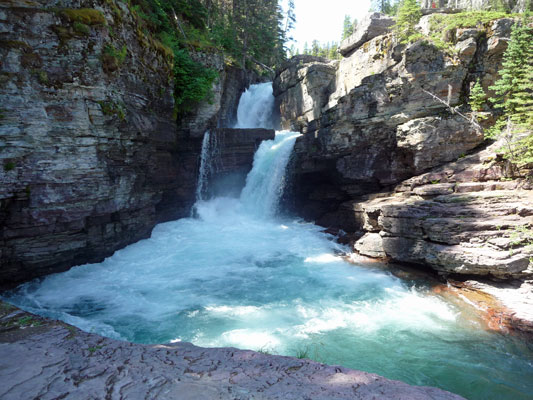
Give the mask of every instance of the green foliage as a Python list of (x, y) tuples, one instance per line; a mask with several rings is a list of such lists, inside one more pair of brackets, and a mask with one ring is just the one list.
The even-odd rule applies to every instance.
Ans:
[(349, 37), (354, 31), (357, 24), (357, 20), (355, 18), (353, 22), (352, 21), (349, 15), (345, 15), (345, 16), (343, 24), (342, 41), (343, 40)]
[(82, 23), (88, 25), (105, 25), (106, 21), (103, 13), (97, 10), (89, 8), (84, 8), (80, 9), (64, 9), (59, 11), (59, 15), (71, 23), (76, 23), (74, 22)]
[(8, 172), (9, 171), (13, 170), (15, 168), (15, 164), (12, 162), (7, 162), (5, 163), (4, 164), (4, 171)]
[(505, 139), (505, 146), (501, 149), (505, 157), (520, 166), (533, 163), (533, 34), (533, 29), (529, 25), (529, 16), (525, 15), (522, 20), (513, 26), (508, 47), (504, 54), (500, 77), (490, 89), (494, 91), (495, 95), (491, 100), (497, 108), (503, 109), (503, 114), (492, 129), (488, 136)]
[(326, 58), (332, 60), (340, 59), (342, 57), (338, 51), (339, 46), (337, 42), (330, 42), (323, 44), (319, 43), (319, 42), (315, 40), (311, 43), (313, 44), (310, 50), (306, 41), (305, 46), (304, 44), (303, 54), (308, 55), (312, 55), (321, 57)]
[(113, 101), (97, 101), (100, 106), (103, 114), (107, 116), (117, 116), (122, 122), (125, 118), (125, 112), (123, 106)]
[(398, 12), (394, 29), (399, 38), (401, 43), (410, 43), (420, 38), (422, 36), (415, 29), (416, 24), (418, 23), (422, 15), (420, 6), (416, 0), (402, 0), (399, 5)]
[(516, 246), (525, 246), (527, 250), (533, 250), (533, 231), (529, 225), (522, 225), (514, 228), (510, 233), (511, 245)]
[(104, 347), (100, 345), (95, 345), (97, 346), (89, 347), (88, 350), (90, 354), (92, 354), (98, 350), (102, 349)]
[(380, 12), (389, 15), (396, 15), (400, 4), (402, 2), (399, 0), (372, 0), (371, 5), (371, 11)]
[(191, 59), (187, 51), (182, 49), (175, 52), (174, 65), (175, 95), (176, 105), (178, 113), (185, 113), (192, 110), (195, 104), (204, 99), (210, 96), (212, 84), (217, 77), (216, 71), (204, 67)]
[(106, 44), (103, 49), (101, 58), (102, 60), (103, 67), (106, 72), (112, 72), (118, 70), (125, 60), (127, 55), (127, 48), (125, 44), (119, 49), (115, 48), (112, 44)]
[(121, 65), (124, 62), (127, 55), (127, 49), (126, 45), (124, 45), (119, 49), (115, 48), (114, 46), (110, 44), (106, 44), (103, 50), (103, 54), (110, 55), (108, 56), (115, 57)]
[(90, 33), (90, 27), (84, 23), (78, 22), (77, 21), (73, 23), (73, 28), (75, 32), (80, 34), (88, 36)]
[(479, 78), (472, 87), (470, 91), (470, 95), (469, 104), (473, 112), (477, 112), (482, 111), (484, 105), (486, 100), (486, 95), (483, 89), (479, 80)]
[(217, 72), (194, 61), (191, 55), (193, 51), (210, 52), (224, 52), (227, 60), (244, 68), (252, 68), (262, 64), (272, 68), (278, 65), (286, 58), (284, 43), (295, 21), (293, 1), (289, 1), (289, 10), (285, 16), (279, 7), (277, 0), (232, 0), (230, 7), (225, 0), (131, 0), (131, 10), (138, 16), (140, 24), (137, 30), (138, 37), (172, 60), (175, 86), (174, 94), (178, 115), (192, 110), (197, 103), (209, 98), (213, 82), (217, 77)]
[(47, 85), (49, 82), (49, 78), (47, 72), (42, 70), (38, 70), (40, 71), (37, 71), (37, 75), (39, 82), (43, 85)]
[(497, 19), (507, 17), (507, 13), (492, 11), (468, 11), (455, 14), (435, 14), (431, 16), (430, 23), (430, 41), (439, 49), (448, 51), (450, 53), (455, 53), (455, 33), (457, 29), (465, 28), (484, 27)]

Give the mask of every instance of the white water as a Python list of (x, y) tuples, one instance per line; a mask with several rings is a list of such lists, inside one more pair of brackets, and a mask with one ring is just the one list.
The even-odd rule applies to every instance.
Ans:
[(212, 171), (212, 165), (210, 162), (212, 158), (213, 152), (213, 148), (217, 146), (212, 144), (210, 131), (206, 131), (203, 138), (200, 159), (200, 163), (196, 193), (196, 201), (201, 201), (207, 188), (209, 176)]
[(66, 321), (83, 329), (116, 338), (145, 343), (189, 341), (202, 346), (233, 346), (289, 355), (303, 355), (327, 362), (378, 373), (415, 384), (435, 385), (479, 399), (492, 398), (526, 399), (532, 384), (529, 378), (532, 367), (529, 350), (522, 345), (482, 331), (477, 322), (462, 318), (459, 310), (431, 292), (423, 283), (403, 281), (386, 272), (361, 268), (346, 263), (339, 255), (347, 249), (335, 242), (317, 226), (298, 220), (276, 217), (279, 196), (282, 189), (285, 170), (297, 133), (278, 132), (274, 141), (264, 142), (257, 151), (252, 169), (240, 198), (219, 198), (196, 202), (197, 219), (189, 218), (157, 225), (150, 238), (122, 249), (101, 263), (76, 267), (66, 272), (24, 285), (7, 297), (9, 301), (29, 310)]
[(272, 112), (274, 104), (273, 90), (271, 83), (261, 83), (263, 84), (252, 85), (243, 93), (237, 111), (237, 123), (235, 128), (266, 128), (271, 129), (273, 128), (272, 119)]

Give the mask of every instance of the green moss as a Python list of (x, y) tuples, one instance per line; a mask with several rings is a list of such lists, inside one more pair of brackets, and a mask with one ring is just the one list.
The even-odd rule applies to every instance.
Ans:
[(59, 15), (66, 20), (71, 23), (76, 23), (74, 22), (82, 23), (88, 25), (105, 25), (106, 21), (103, 13), (97, 10), (89, 8), (83, 8), (81, 9), (64, 9), (59, 12)]
[(122, 17), (122, 13), (121, 9), (117, 6), (114, 0), (105, 0), (105, 3), (108, 5), (112, 12), (115, 20), (115, 22), (121, 22), (123, 18)]
[(90, 33), (91, 31), (89, 26), (83, 23), (77, 21), (73, 23), (73, 28), (76, 33), (87, 36), (91, 34)]
[(110, 44), (106, 44), (103, 49), (101, 58), (103, 66), (104, 71), (108, 72), (112, 72), (117, 70), (121, 66), (125, 60), (127, 55), (127, 48), (124, 44), (120, 50), (116, 48)]
[(125, 112), (123, 107), (119, 104), (112, 101), (99, 101), (98, 103), (100, 106), (103, 114), (107, 116), (117, 116), (121, 121), (125, 120)]
[(40, 84), (41, 83), (43, 85), (48, 85), (49, 83), (49, 79), (47, 71), (36, 69), (31, 72), (37, 77), (37, 78)]
[(104, 346), (96, 345), (98, 346), (90, 347), (89, 346), (88, 351), (92, 354), (98, 350), (102, 349), (103, 347)]
[(9, 171), (13, 170), (15, 168), (15, 164), (13, 162), (9, 161), (9, 162), (4, 163), (4, 171), (8, 172)]

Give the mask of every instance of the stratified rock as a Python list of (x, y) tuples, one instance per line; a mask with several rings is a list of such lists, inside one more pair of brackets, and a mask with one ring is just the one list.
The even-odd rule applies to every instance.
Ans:
[(327, 102), (330, 94), (334, 89), (335, 76), (337, 63), (319, 57), (307, 56), (296, 56), (286, 62), (276, 75), (274, 82), (275, 94), (277, 98), (277, 104), (283, 117), (282, 127), (286, 129), (294, 129), (298, 125), (304, 125), (320, 116), (322, 109)]
[[(460, 396), (435, 388), (415, 386), (386, 379), (377, 375), (290, 357), (275, 356), (231, 348), (200, 348), (188, 343), (157, 345), (143, 345), (116, 341), (80, 331), (72, 326), (47, 320), (12, 309), (11, 314), (1, 319), (2, 323), (11, 324), (12, 330), (0, 332), (0, 396), (3, 400), (72, 398), (81, 399), (95, 398), (126, 399), (234, 399), (280, 400), (297, 399), (349, 399), (370, 400), (376, 398), (402, 400), (461, 400)], [(27, 322), (24, 328), (13, 329), (21, 318)]]
[(379, 13), (369, 13), (357, 24), (355, 32), (341, 42), (339, 51), (343, 56), (347, 56), (352, 52), (356, 50), (366, 42), (376, 37), (387, 33), (392, 25), (394, 25), (394, 19), (386, 15)]
[(207, 126), (216, 126), (221, 112), (220, 100), (229, 104), (222, 112), (232, 113), (239, 93), (249, 82), (236, 72), (226, 72), (222, 57), (213, 54), (193, 53), (195, 59), (220, 71), (220, 78), (214, 87), (214, 103), (205, 102), (182, 123), (182, 128), (178, 129), (174, 112), (172, 60), (164, 46), (138, 28), (137, 18), (125, 2), (97, 0), (83, 6), (95, 8), (90, 12), (100, 17), (94, 25), (72, 24), (56, 6), (80, 8), (80, 1), (64, 0), (53, 6), (46, 0), (24, 1), (20, 0), (0, 4), (0, 194), (0, 286), (7, 286), (42, 275), (65, 270), (76, 264), (101, 261), (118, 249), (149, 235), (155, 223), (187, 216), (194, 201), (202, 136)]
[(429, 117), (411, 120), (404, 124), (398, 126), (396, 136), (398, 148), (413, 154), (413, 164), (415, 173), (420, 173), (431, 168), (456, 159), (461, 155), (463, 155), (483, 142), (483, 132), (474, 128), (469, 121), (458, 115), (453, 115), (445, 118), (441, 117)]
[[(324, 87), (315, 98), (320, 100), (321, 111), (317, 117), (317, 109), (303, 111), (295, 105), (305, 91), (305, 75), (295, 79), (296, 74), (279, 74), (274, 84), (274, 92), (280, 107), (283, 126), (300, 130), (304, 135), (298, 139), (295, 148), (293, 191), (296, 201), (295, 207), (303, 216), (328, 225), (339, 218), (333, 213), (345, 214), (344, 202), (360, 196), (387, 190), (404, 180), (467, 154), (483, 142), (483, 137), (479, 130), (473, 129), (469, 118), (464, 118), (453, 111), (454, 106), (463, 114), (469, 112), (463, 100), (468, 98), (471, 84), (479, 79), (485, 91), (498, 79), (502, 53), (490, 48), (491, 40), (498, 46), (505, 46), (512, 20), (503, 19), (493, 22), (490, 26), (458, 29), (450, 36), (459, 40), (457, 45), (459, 56), (449, 49), (440, 48), (424, 40), (407, 45), (399, 44), (392, 34), (378, 36), (366, 42), (339, 62), (334, 83), (324, 79)], [(440, 103), (433, 96), (440, 98)]]
[(430, 173), (410, 179), (397, 187), (394, 193), (363, 201), (355, 202), (349, 207), (358, 215), (356, 221), (364, 221), (362, 229), (368, 233), (356, 242), (355, 249), (362, 254), (371, 257), (386, 257), (394, 261), (426, 265), (443, 274), (490, 276), (506, 279), (510, 278), (525, 279), (533, 276), (533, 265), (531, 261), (533, 251), (528, 238), (528, 227), (533, 224), (533, 193), (523, 180), (509, 181), (491, 180), (499, 177), (502, 171), (489, 155), (497, 148), (498, 144), (482, 152), (465, 158), (456, 163), (448, 164)]

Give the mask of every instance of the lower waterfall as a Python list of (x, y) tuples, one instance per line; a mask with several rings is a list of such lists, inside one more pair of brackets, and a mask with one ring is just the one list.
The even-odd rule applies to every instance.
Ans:
[(6, 296), (6, 300), (28, 311), (65, 321), (84, 330), (119, 339), (143, 343), (162, 343), (185, 341), (208, 347), (229, 346), (308, 358), (371, 372), (412, 384), (435, 386), (458, 393), (470, 399), (528, 399), (533, 391), (533, 378), (525, 376), (532, 367), (532, 352), (525, 342), (486, 331), (469, 307), (461, 308), (432, 291), (431, 285), (419, 279), (403, 280), (382, 269), (356, 266), (345, 261), (343, 256), (349, 249), (339, 244), (319, 226), (294, 218), (284, 217), (278, 211), (278, 202), (283, 189), (286, 167), (298, 133), (278, 132), (274, 140), (263, 142), (256, 153), (254, 164), (240, 198), (221, 197), (205, 200), (200, 195), (195, 207), (198, 218), (187, 218), (158, 225), (149, 238), (122, 249), (101, 263), (75, 267), (68, 271), (24, 284)]

